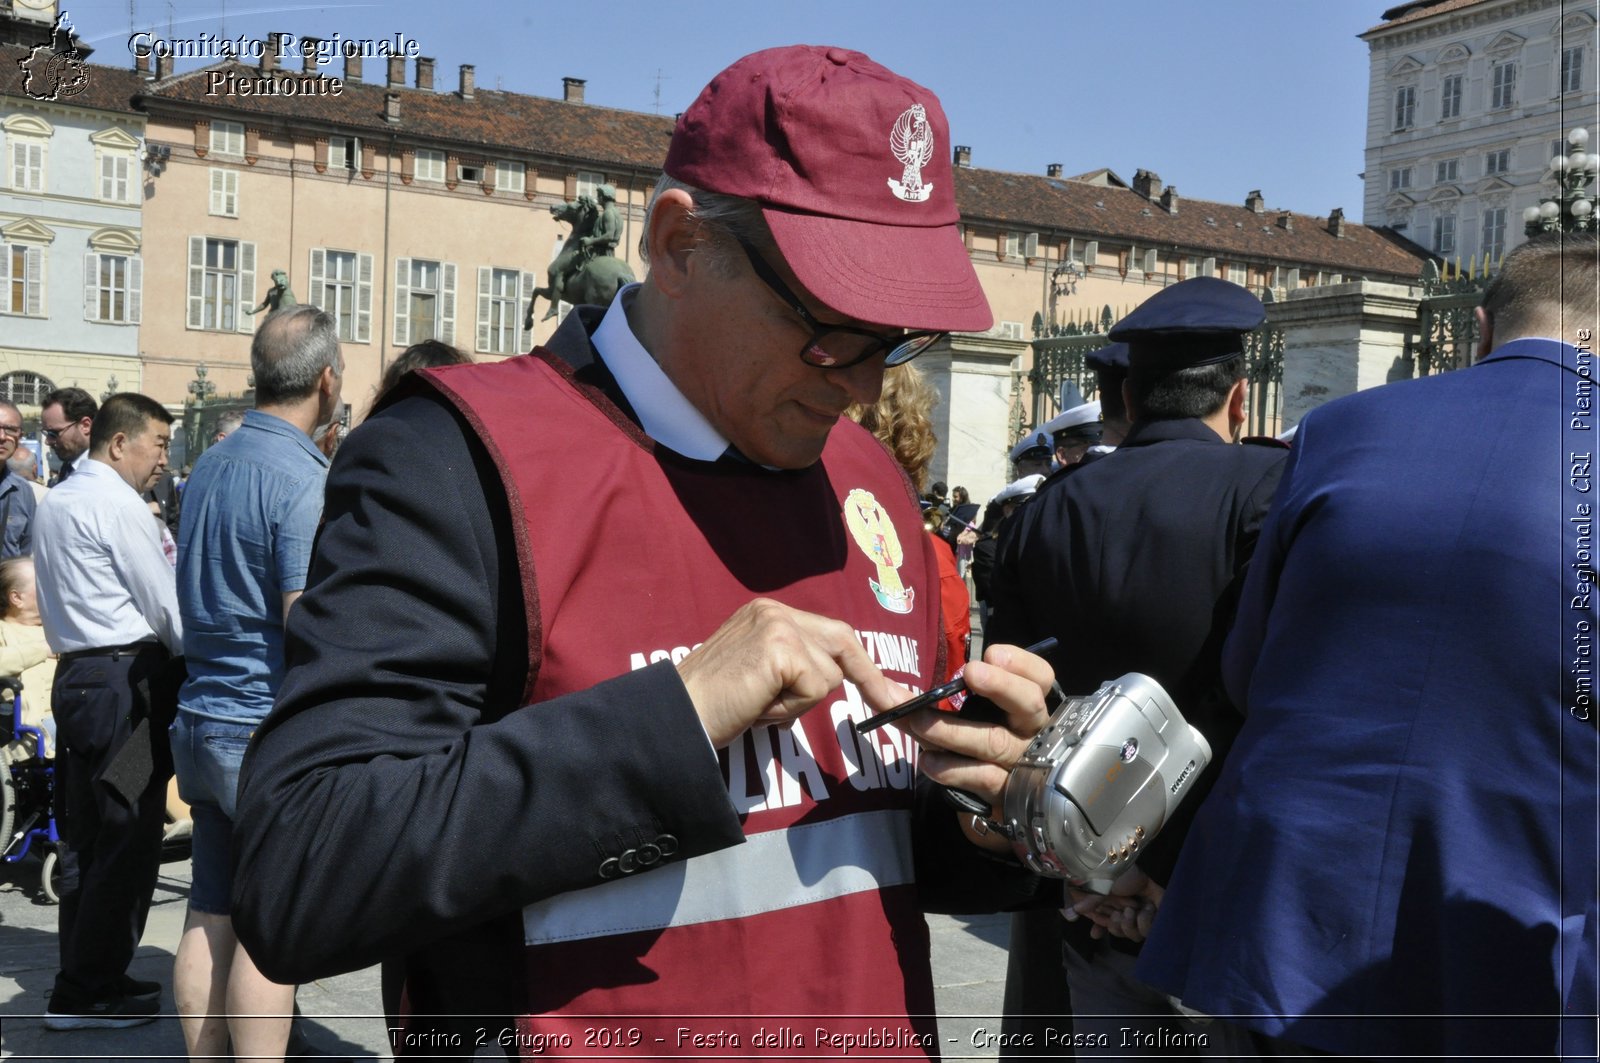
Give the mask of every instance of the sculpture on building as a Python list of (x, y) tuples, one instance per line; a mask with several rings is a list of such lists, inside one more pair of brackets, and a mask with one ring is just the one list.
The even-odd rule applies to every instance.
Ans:
[(616, 191), (609, 183), (597, 186), (595, 199), (582, 195), (574, 202), (553, 205), (550, 209), (556, 220), (571, 223), (573, 228), (561, 251), (549, 266), (546, 285), (532, 292), (524, 321), (524, 329), (532, 329), (537, 298), (544, 296), (550, 304), (543, 319), (555, 317), (560, 303), (607, 305), (621, 287), (636, 280), (628, 264), (615, 256), (614, 250), (622, 235), (621, 215), (616, 206)]
[(297, 305), (297, 300), (289, 285), (287, 272), (281, 269), (273, 271), (272, 276), (273, 285), (268, 291), (259, 305), (245, 310), (246, 314), (253, 315), (264, 310), (270, 313), (283, 308)]

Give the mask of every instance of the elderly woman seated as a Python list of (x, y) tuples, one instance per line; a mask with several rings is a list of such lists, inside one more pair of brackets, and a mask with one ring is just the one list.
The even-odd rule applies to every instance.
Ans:
[(13, 734), (16, 723), (38, 728), (45, 736), (46, 749), (35, 750), (36, 739), (30, 733), (7, 744), (5, 754), (11, 759), (25, 759), (40, 752), (47, 757), (54, 756), (54, 723), (50, 709), (50, 695), (57, 661), (47, 645), (37, 604), (34, 566), (30, 557), (18, 557), (0, 561), (0, 690), (6, 690), (7, 703), (0, 707), (0, 716), (9, 715), (12, 709), (9, 679), (22, 678), (21, 717), (5, 730)]

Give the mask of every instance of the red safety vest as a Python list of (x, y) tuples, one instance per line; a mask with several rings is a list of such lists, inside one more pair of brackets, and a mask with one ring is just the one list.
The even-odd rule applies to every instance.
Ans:
[[(524, 910), (527, 1004), (515, 1047), (527, 1056), (625, 1055), (886, 1054), (937, 1054), (927, 928), (916, 902), (909, 827), (915, 748), (894, 726), (858, 737), (850, 726), (870, 712), (848, 683), (795, 724), (755, 727), (718, 755), (746, 843), (553, 897)], [(801, 472), (776, 472), (740, 463), (691, 461), (659, 446), (598, 392), (575, 384), (566, 365), (543, 351), (530, 356), (427, 374), (480, 435), (498, 468), (513, 515), (530, 644), (527, 700), (534, 705), (657, 661), (682, 659), (740, 606), (760, 595), (851, 623), (875, 662), (897, 681), (919, 690), (933, 685), (941, 654), (938, 579), (913, 496), (881, 446), (857, 425), (842, 421), (831, 434), (820, 462)], [(639, 705), (639, 727), (649, 727), (650, 705)]]

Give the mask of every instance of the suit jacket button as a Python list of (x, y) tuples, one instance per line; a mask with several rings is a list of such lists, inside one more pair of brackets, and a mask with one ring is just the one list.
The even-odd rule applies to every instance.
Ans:
[(657, 836), (654, 843), (663, 857), (675, 855), (679, 848), (679, 843), (675, 836), (664, 833)]
[(618, 859), (618, 867), (621, 872), (625, 874), (631, 873), (637, 870), (639, 866), (636, 850), (632, 849), (627, 849), (622, 853)]
[(604, 879), (616, 878), (620, 874), (619, 867), (619, 861), (615, 856), (604, 861), (599, 867), (599, 875)]
[(641, 867), (649, 867), (660, 861), (662, 857), (661, 849), (653, 843), (645, 843), (636, 850), (638, 862)]

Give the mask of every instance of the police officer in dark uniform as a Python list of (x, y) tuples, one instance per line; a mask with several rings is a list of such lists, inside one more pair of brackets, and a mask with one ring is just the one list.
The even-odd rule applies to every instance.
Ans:
[[(1054, 635), (1062, 644), (1053, 659), (1060, 684), (1070, 694), (1090, 693), (1103, 681), (1128, 672), (1143, 672), (1162, 682), (1190, 722), (1205, 732), (1218, 762), (1227, 752), (1240, 720), (1221, 692), (1218, 660), (1235, 582), (1252, 552), (1287, 454), (1279, 447), (1240, 446), (1246, 390), (1243, 336), (1265, 320), (1263, 304), (1242, 287), (1214, 278), (1198, 278), (1169, 287), (1144, 303), (1111, 332), (1112, 338), (1129, 344), (1127, 395), (1132, 431), (1115, 452), (1045, 486), (1001, 537), (993, 582), (990, 639), (1023, 644)], [(1134, 945), (1119, 938), (1089, 942), (1087, 933), (1073, 929), (1064, 955), (1077, 1032), (1105, 1031), (1113, 1052), (1123, 1041), (1118, 1028), (1130, 1026), (1150, 1034), (1189, 1032), (1165, 997), (1132, 979)], [(1144, 853), (1136, 866), (1159, 886), (1167, 881), (1188, 823), (1216, 766)], [(1008, 986), (1007, 1000), (1027, 1004), (1032, 993)]]
[(1115, 342), (1086, 354), (1084, 363), (1096, 373), (1098, 393), (1102, 408), (1102, 438), (1099, 446), (1091, 448), (1085, 460), (1090, 460), (1103, 455), (1121, 444), (1130, 428), (1123, 392), (1123, 384), (1127, 377), (1129, 362), (1128, 345), (1124, 342)]

